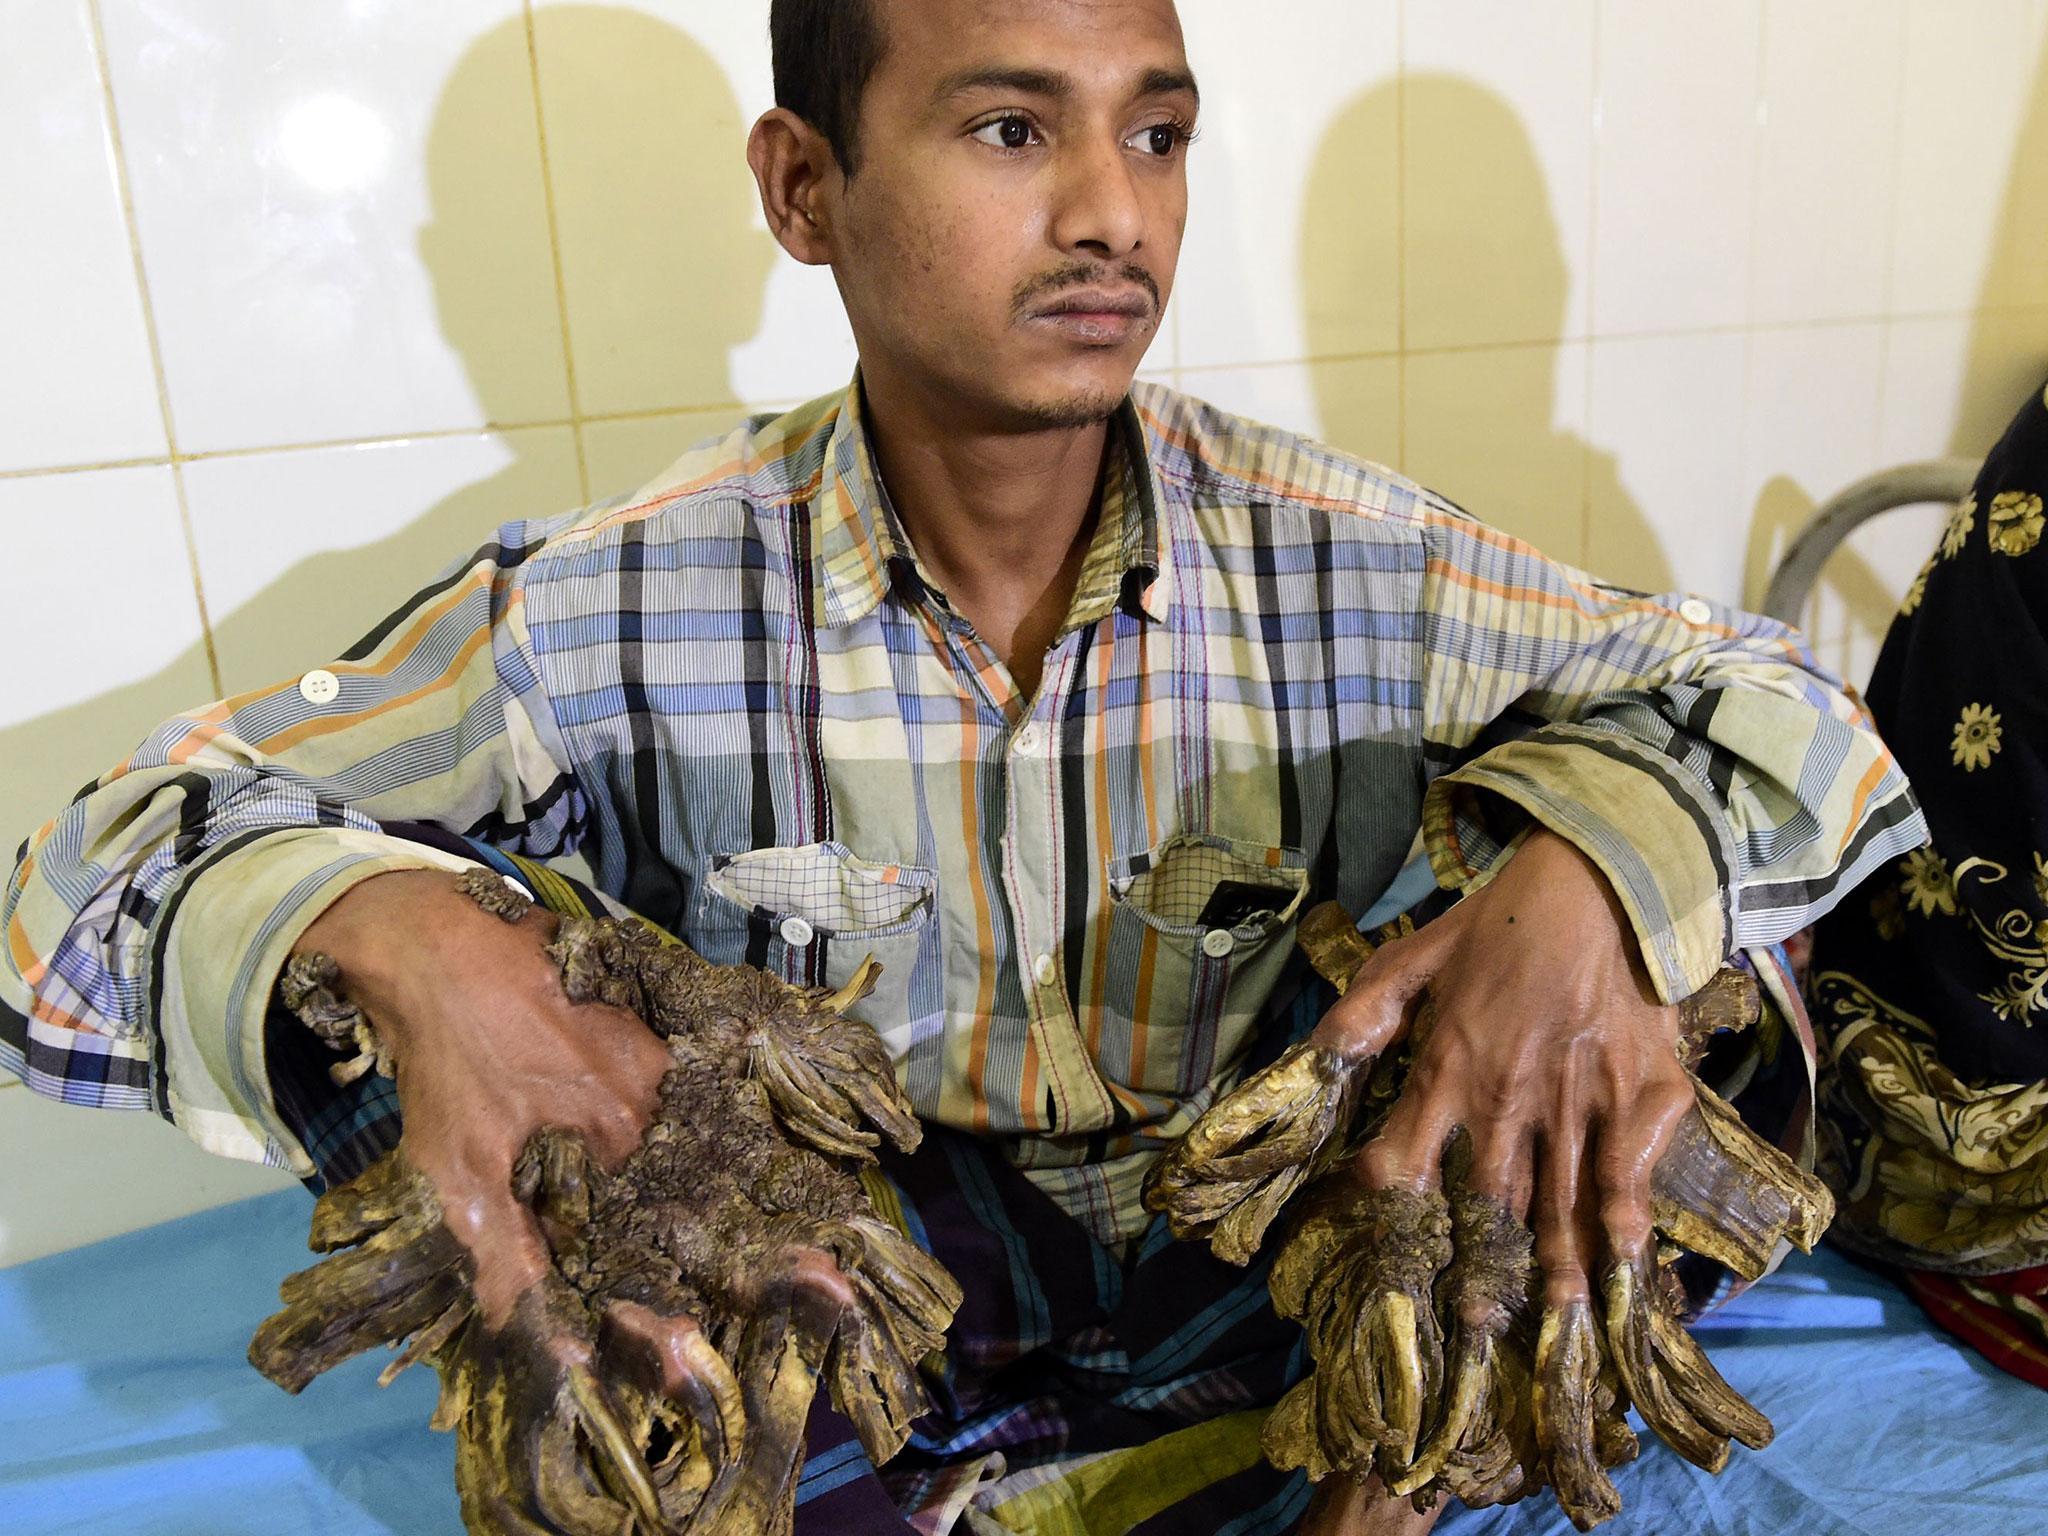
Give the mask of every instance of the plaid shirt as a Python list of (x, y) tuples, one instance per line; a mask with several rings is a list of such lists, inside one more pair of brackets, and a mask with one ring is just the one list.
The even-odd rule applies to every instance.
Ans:
[(1661, 994), (1675, 1000), (1704, 981), (1732, 950), (1795, 932), (1855, 881), (1924, 838), (1906, 783), (1856, 705), (1784, 626), (1702, 602), (1621, 592), (1562, 567), (1387, 470), (1142, 383), (1114, 419), (1095, 529), (1065, 622), (1030, 700), (919, 566), (874, 469), (855, 387), (694, 449), (647, 491), (549, 524), (512, 523), (468, 564), (422, 591), (332, 666), (174, 718), (32, 839), (6, 892), (0, 1062), (71, 1102), (160, 1109), (213, 1151), (316, 1171), (272, 1090), (264, 1017), (276, 973), (304, 928), (350, 885), (387, 869), (457, 862), (382, 830), (391, 821), (424, 821), (530, 856), (583, 852), (599, 891), (676, 932), (707, 956), (834, 987), (869, 953), (886, 968), (860, 1012), (882, 1035), (921, 1114), (992, 1140), (1098, 1236), (1130, 1237), (1142, 1170), (1230, 1081), (1262, 1019), (1290, 1006), (1304, 982), (1289, 935), (1305, 904), (1334, 896), (1361, 913), (1395, 881), (1420, 833), (1439, 884), (1469, 888), (1533, 818), (1585, 849), (1615, 886)]

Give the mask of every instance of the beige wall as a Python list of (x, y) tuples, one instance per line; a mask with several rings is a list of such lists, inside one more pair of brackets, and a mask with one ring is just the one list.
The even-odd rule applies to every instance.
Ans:
[[(745, 124), (769, 103), (764, 0), (648, 0), (586, 7), (501, 0), (0, 0), (0, 532), (12, 561), (0, 703), (0, 836), (8, 848), (168, 711), (320, 661), (497, 522), (629, 488), (739, 408), (776, 406), (843, 384), (854, 356), (828, 277), (781, 259), (761, 227), (739, 152)], [(1182, 0), (1192, 54), (1208, 99), (1179, 295), (1147, 371), (1228, 406), (1318, 434), (1426, 480), (1493, 521), (1619, 580), (1754, 599), (1770, 562), (1815, 502), (1873, 467), (1950, 451), (1977, 454), (2048, 367), (2048, 0)], [(280, 1176), (209, 1161), (149, 1119), (64, 1109), (0, 1087), (0, 1264), (276, 1184)], [(1810, 621), (1825, 656), (1858, 673), (1929, 539), (1929, 520), (1902, 513), (1837, 561)]]

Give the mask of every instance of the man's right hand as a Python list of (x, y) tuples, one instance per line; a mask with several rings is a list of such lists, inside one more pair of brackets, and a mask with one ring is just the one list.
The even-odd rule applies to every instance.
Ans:
[(512, 1193), (512, 1169), (533, 1132), (547, 1127), (579, 1133), (600, 1165), (616, 1168), (636, 1149), (658, 1103), (660, 1083), (671, 1061), (665, 1044), (628, 1010), (567, 1000), (556, 965), (544, 953), (558, 920), (537, 906), (514, 924), (484, 910), (442, 872), (404, 871), (379, 875), (351, 889), (308, 927), (297, 948), (328, 954), (340, 966), (340, 985), (396, 1062), (405, 1154), (438, 1193), (446, 1226), (473, 1258), (475, 1294), (486, 1326), (502, 1329), (518, 1302), (549, 1271), (549, 1253), (534, 1217)]

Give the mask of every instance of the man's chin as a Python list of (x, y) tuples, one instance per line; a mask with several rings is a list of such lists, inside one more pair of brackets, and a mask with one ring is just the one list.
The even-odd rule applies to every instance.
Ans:
[(1008, 392), (1011, 411), (1025, 426), (1043, 429), (1074, 428), (1097, 424), (1114, 414), (1128, 394), (1134, 369), (1094, 369), (1091, 377), (1042, 381), (1034, 387), (1020, 387)]
[(1128, 384), (1124, 391), (1113, 393), (1104, 392), (1044, 398), (1018, 402), (1014, 406), (1014, 413), (1026, 427), (1041, 429), (1069, 429), (1094, 425), (1107, 419), (1115, 413), (1128, 390)]

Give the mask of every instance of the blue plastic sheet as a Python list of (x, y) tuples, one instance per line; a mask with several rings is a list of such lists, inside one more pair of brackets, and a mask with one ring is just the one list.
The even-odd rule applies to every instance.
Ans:
[[(10, 1536), (459, 1536), (450, 1440), (424, 1428), (435, 1394), (431, 1374), (418, 1369), (382, 1392), (373, 1384), (382, 1359), (357, 1360), (291, 1398), (257, 1376), (243, 1358), (250, 1330), (274, 1308), (276, 1281), (304, 1263), (308, 1199), (293, 1191), (242, 1203), (0, 1273), (0, 1531)], [(2000, 1536), (2048, 1531), (2048, 1395), (2002, 1374), (1934, 1330), (1910, 1299), (1837, 1257), (1800, 1259), (1707, 1321), (1707, 1343), (1722, 1371), (1777, 1421), (1779, 1441), (1761, 1456), (1738, 1449), (1722, 1477), (1707, 1477), (1655, 1444), (1617, 1478), (1628, 1507), (1609, 1533), (1797, 1533), (1806, 1536)], [(1444, 1536), (1530, 1536), (1571, 1530), (1547, 1498), (1507, 1511), (1455, 1511), (1438, 1526)]]

